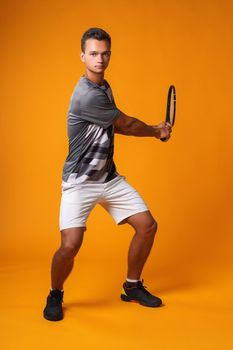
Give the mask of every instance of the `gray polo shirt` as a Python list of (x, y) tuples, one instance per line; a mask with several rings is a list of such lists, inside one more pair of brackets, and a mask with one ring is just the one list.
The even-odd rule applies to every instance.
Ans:
[(84, 76), (81, 76), (72, 94), (68, 110), (68, 127), (69, 151), (63, 167), (62, 180), (66, 182), (78, 184), (83, 183), (104, 183), (109, 181), (119, 175), (113, 160), (114, 146), (114, 129), (113, 122), (118, 117), (120, 112), (116, 106), (110, 85), (105, 79), (102, 87), (96, 84)]

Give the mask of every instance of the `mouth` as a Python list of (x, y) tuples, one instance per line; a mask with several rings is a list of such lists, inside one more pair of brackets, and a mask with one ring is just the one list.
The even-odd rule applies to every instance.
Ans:
[(96, 68), (104, 68), (104, 66), (102, 65), (98, 66), (97, 64)]

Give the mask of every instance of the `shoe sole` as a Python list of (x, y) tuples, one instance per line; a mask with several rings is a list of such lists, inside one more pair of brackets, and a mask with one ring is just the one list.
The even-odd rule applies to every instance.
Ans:
[(155, 304), (148, 304), (144, 302), (139, 300), (133, 299), (123, 294), (121, 294), (120, 297), (122, 301), (129, 302), (137, 303), (144, 306), (149, 307), (158, 307), (162, 305), (162, 302)]

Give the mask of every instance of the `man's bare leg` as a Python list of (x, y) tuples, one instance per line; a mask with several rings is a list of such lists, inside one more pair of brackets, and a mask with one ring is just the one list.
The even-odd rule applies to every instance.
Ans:
[(158, 307), (162, 304), (162, 300), (158, 297), (152, 294), (144, 288), (143, 281), (140, 281), (140, 277), (145, 263), (148, 257), (153, 244), (155, 235), (157, 230), (157, 224), (149, 211), (146, 211), (133, 215), (124, 221), (131, 225), (135, 230), (135, 234), (132, 239), (129, 249), (128, 256), (128, 264), (127, 281), (123, 285), (123, 289), (120, 297), (124, 301), (128, 302), (132, 301), (148, 307)]
[(126, 219), (125, 222), (131, 225), (135, 230), (135, 234), (132, 238), (128, 253), (128, 267), (127, 278), (132, 279), (139, 280), (145, 263), (149, 255), (151, 249), (153, 245), (154, 239), (157, 229), (157, 224), (155, 220), (149, 210), (144, 212), (138, 213)]
[(84, 227), (76, 227), (72, 228), (61, 230), (61, 245), (54, 255), (52, 260), (51, 273), (51, 289), (58, 289), (62, 290), (64, 282), (72, 270), (74, 262), (74, 258), (78, 252), (82, 244), (84, 231), (87, 229)]

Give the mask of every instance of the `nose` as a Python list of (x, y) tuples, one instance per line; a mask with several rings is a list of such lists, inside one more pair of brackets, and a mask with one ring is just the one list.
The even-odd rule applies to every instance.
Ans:
[(103, 63), (103, 56), (100, 54), (99, 54), (97, 59), (98, 63)]

